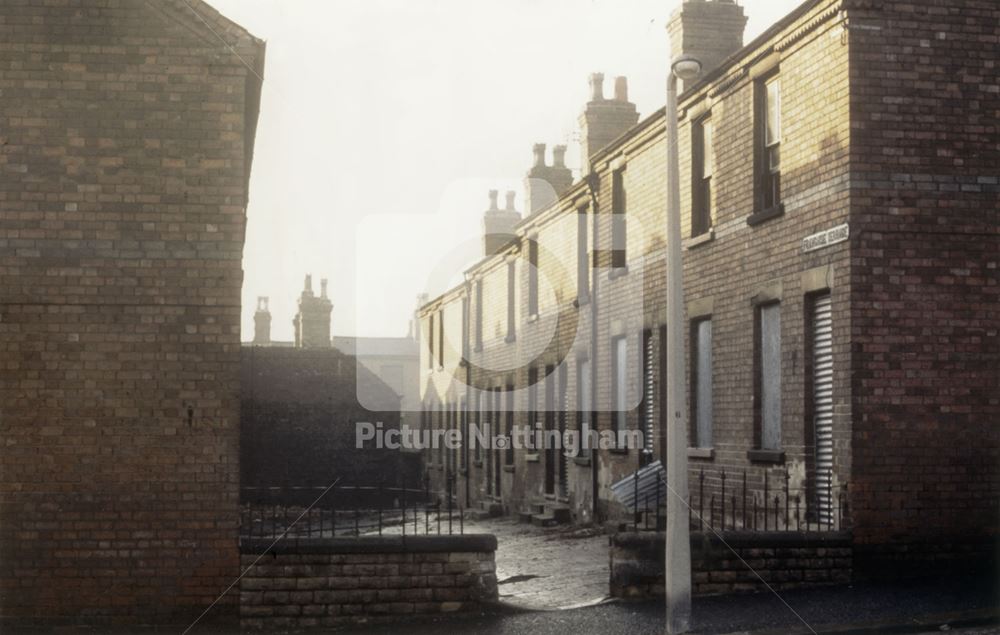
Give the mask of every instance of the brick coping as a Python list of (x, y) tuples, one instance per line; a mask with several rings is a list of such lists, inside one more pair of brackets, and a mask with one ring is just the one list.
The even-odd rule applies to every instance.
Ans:
[[(720, 531), (717, 536), (714, 532), (698, 531), (691, 531), (691, 540), (693, 544), (702, 544), (706, 542), (713, 544), (722, 544), (723, 539), (729, 546), (750, 547), (789, 546), (815, 546), (823, 544), (836, 545), (851, 544), (853, 539), (852, 532), (847, 530), (839, 530), (826, 532), (786, 531), (765, 532), (743, 531)], [(665, 540), (664, 532), (621, 532), (613, 536), (613, 543), (620, 546), (643, 545), (653, 542), (661, 542)]]
[(449, 535), (374, 536), (286, 539), (274, 543), (272, 539), (240, 539), (240, 553), (244, 555), (256, 555), (266, 552), (274, 554), (345, 554), (368, 553), (446, 553), (495, 552), (497, 548), (497, 537), (492, 534), (459, 534)]

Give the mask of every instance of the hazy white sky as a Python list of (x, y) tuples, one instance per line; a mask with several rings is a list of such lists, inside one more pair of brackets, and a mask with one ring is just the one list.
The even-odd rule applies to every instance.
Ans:
[[(312, 273), (318, 293), (319, 278), (329, 278), (334, 335), (403, 336), (418, 292), (440, 293), (477, 253), (488, 189), (517, 190), (517, 208), (523, 212), (522, 178), (530, 164), (532, 143), (570, 144), (566, 163), (577, 169), (576, 119), (588, 95), (588, 75), (596, 70), (606, 75), (605, 94), (611, 95), (614, 75), (628, 76), (630, 97), (644, 117), (662, 106), (669, 51), (665, 25), (678, 0), (208, 0), (219, 10), (267, 42), (265, 78), (251, 183), (245, 255), (243, 340), (252, 337), (252, 315), (258, 295), (270, 296), (273, 339), (291, 339), (295, 303), (306, 273)], [(801, 0), (743, 0), (748, 15), (747, 42), (799, 4)]]

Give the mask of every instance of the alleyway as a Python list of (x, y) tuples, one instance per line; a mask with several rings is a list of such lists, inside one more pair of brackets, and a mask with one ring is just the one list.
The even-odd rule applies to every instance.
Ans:
[(500, 601), (522, 608), (535, 609), (561, 609), (590, 605), (607, 598), (609, 575), (608, 537), (591, 529), (557, 527), (546, 529), (520, 523), (513, 519), (492, 519), (480, 521), (466, 521), (465, 533), (494, 533), (499, 541), (496, 557)]

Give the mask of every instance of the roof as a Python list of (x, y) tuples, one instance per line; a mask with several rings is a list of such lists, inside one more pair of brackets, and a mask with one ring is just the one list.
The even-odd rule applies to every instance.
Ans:
[(348, 355), (358, 355), (362, 357), (381, 356), (399, 356), (404, 357), (409, 356), (415, 358), (419, 356), (419, 347), (417, 341), (408, 337), (361, 337), (333, 336), (332, 341), (333, 347)]
[[(694, 85), (688, 88), (679, 97), (679, 104), (705, 91), (707, 87), (730, 74), (734, 68), (742, 63), (751, 62), (770, 52), (769, 49), (753, 55), (767, 42), (789, 27), (813, 9), (825, 3), (840, 6), (836, 0), (806, 0), (782, 18), (774, 23), (760, 35), (728, 57), (714, 69), (706, 74)], [(665, 116), (665, 107), (661, 107), (638, 122), (613, 141), (595, 152), (590, 158), (591, 164), (595, 164), (601, 159), (617, 151), (630, 140)], [(555, 201), (545, 208), (525, 217), (516, 227), (520, 228), (529, 224), (530, 219), (540, 216), (558, 207), (570, 205), (569, 201), (580, 196), (581, 184), (587, 180), (582, 179), (575, 183)], [(444, 297), (456, 291), (454, 287), (427, 302), (418, 310), (423, 315), (425, 307), (436, 304)], [(466, 270), (467, 275), (483, 266), (497, 255), (493, 254), (480, 259)], [(517, 240), (513, 239), (507, 243), (511, 245)]]

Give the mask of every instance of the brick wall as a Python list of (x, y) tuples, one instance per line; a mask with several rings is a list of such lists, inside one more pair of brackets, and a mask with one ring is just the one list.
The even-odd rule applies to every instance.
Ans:
[[(201, 2), (191, 4), (255, 69), (251, 73), (182, 2), (56, 0), (44, 3), (4, 3), (0, 11), (0, 89), (3, 93), (0, 213), (0, 417), (4, 440), (0, 481), (0, 608), (5, 622), (182, 622), (199, 615), (238, 574), (237, 542), (240, 302), (246, 197), (263, 59), (263, 44)], [(235, 598), (226, 598), (212, 615), (235, 614)]]
[(1000, 393), (998, 389), (1000, 302), (1000, 257), (997, 113), (1000, 108), (996, 61), (1000, 48), (1000, 7), (994, 1), (851, 2), (852, 234), (854, 238), (852, 261), (853, 431), (851, 439), (854, 462), (852, 493), (857, 541), (867, 549), (889, 551), (917, 563), (932, 550), (904, 547), (907, 542), (974, 541), (997, 536), (1000, 499)]
[(419, 465), (415, 454), (405, 455), (398, 450), (378, 449), (373, 439), (363, 450), (356, 447), (357, 423), (383, 424), (383, 430), (399, 428), (400, 411), (370, 412), (359, 401), (358, 390), (383, 404), (400, 398), (355, 358), (336, 349), (305, 349), (245, 346), (241, 358), (241, 428), (240, 433), (241, 481), (242, 487), (308, 486), (326, 486), (341, 477), (343, 485), (377, 485), (414, 487), (419, 484)]
[[(693, 532), (691, 537), (692, 581), (694, 595), (708, 595), (766, 591), (769, 587), (775, 591), (848, 583), (852, 575), (852, 545), (850, 533), (801, 533), (797, 532), (763, 533), (720, 532), (725, 543), (716, 536), (707, 532)], [(610, 592), (613, 597), (633, 598), (662, 597), (664, 592), (664, 534), (655, 532), (618, 533), (611, 538), (610, 557)]]
[(240, 582), (240, 612), (242, 629), (288, 629), (398, 620), (406, 616), (476, 611), (498, 600), (495, 560), (496, 538), (490, 534), (445, 536), (372, 537), (319, 540), (313, 543), (280, 543), (259, 561), (257, 556), (271, 545), (262, 541), (243, 544), (241, 560), (246, 573)]

